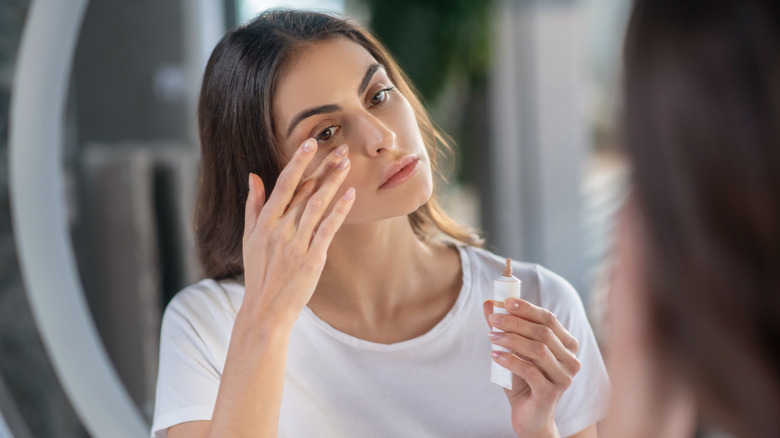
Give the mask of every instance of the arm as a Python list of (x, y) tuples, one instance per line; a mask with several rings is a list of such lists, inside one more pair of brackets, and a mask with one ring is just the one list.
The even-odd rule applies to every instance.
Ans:
[(315, 155), (316, 143), (309, 138), (296, 152), (281, 174), (267, 204), (263, 205), (265, 195), (262, 181), (255, 175), (250, 175), (243, 243), (245, 294), (235, 321), (211, 422), (182, 423), (169, 429), (170, 438), (183, 436), (218, 437), (229, 436), (276, 437), (280, 412), (289, 337), (294, 323), (311, 296), (324, 266), (327, 248), (354, 201), (354, 190), (348, 190), (346, 195), (335, 201), (333, 209), (326, 214), (336, 192), (347, 174), (349, 160), (332, 153), (323, 161), (314, 176), (299, 184), (305, 170)]
[(575, 434), (570, 436), (569, 438), (598, 438), (597, 428), (596, 423), (590, 426)]
[(210, 421), (192, 421), (179, 424), (168, 429), (168, 438), (203, 438), (207, 437)]

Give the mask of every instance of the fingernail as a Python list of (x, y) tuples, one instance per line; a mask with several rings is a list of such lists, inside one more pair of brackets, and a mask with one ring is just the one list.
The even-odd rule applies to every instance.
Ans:
[(314, 143), (311, 139), (307, 139), (302, 145), (301, 148), (304, 152), (311, 152), (314, 148)]
[(252, 177), (252, 173), (249, 173), (248, 182), (249, 191), (251, 194), (253, 190)]
[(507, 299), (505, 303), (509, 309), (518, 309), (520, 305), (519, 301), (515, 299), (511, 298), (509, 299)]
[(345, 156), (348, 150), (348, 146), (345, 144), (340, 146), (334, 151), (334, 155), (338, 157), (342, 157)]
[(491, 331), (488, 335), (490, 339), (495, 340), (497, 340), (501, 338), (503, 334), (502, 332), (498, 332)]
[(347, 168), (349, 164), (349, 159), (345, 157), (338, 163), (337, 168), (339, 170), (343, 170)]
[(346, 200), (351, 200), (355, 195), (355, 188), (351, 187), (344, 193), (343, 198)]
[(503, 358), (503, 357), (500, 352), (496, 351), (491, 351), (491, 355), (494, 359), (499, 360)]
[(502, 323), (504, 318), (503, 315), (499, 314), (491, 314), (489, 317), (490, 320), (492, 324), (499, 325)]

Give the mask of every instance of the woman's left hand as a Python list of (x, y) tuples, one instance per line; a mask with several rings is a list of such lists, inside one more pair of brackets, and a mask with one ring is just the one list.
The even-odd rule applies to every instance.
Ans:
[(506, 348), (515, 353), (492, 352), (492, 359), (500, 365), (510, 370), (513, 374), (512, 390), (505, 390), (511, 406), (513, 430), (520, 437), (560, 437), (554, 421), (554, 414), (558, 403), (563, 393), (571, 384), (573, 378), (580, 369), (580, 363), (576, 356), (578, 342), (563, 326), (551, 312), (526, 301), (510, 298), (505, 301), (505, 307), (509, 314), (493, 314), (493, 301), (488, 299), (483, 305), (485, 316), (490, 327), (501, 329), (504, 333), (490, 331), (490, 337), (493, 344)]

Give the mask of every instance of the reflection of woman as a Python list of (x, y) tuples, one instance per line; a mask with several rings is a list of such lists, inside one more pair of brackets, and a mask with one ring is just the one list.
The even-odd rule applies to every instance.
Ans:
[[(514, 391), (505, 393), (489, 381), (491, 339), (482, 312), (490, 307), (492, 280), (501, 274), (502, 259), (476, 247), (478, 238), (446, 217), (432, 199), (432, 163), (440, 138), (402, 73), (384, 49), (360, 27), (341, 19), (314, 13), (278, 11), (267, 13), (225, 36), (215, 49), (205, 71), (199, 110), (203, 166), (196, 225), (201, 255), (209, 279), (184, 289), (168, 306), (163, 322), (154, 434), (174, 436), (513, 436), (595, 436), (595, 425), (604, 408), (606, 377), (601, 358), (576, 293), (565, 281), (539, 266), (514, 262), (515, 275), (523, 281), (523, 301), (506, 301), (512, 314), (496, 325), (507, 333), (495, 341), (528, 359), (509, 354), (494, 359), (516, 373)], [(441, 236), (449, 236), (456, 244), (446, 245)]]
[(625, 46), (625, 129), (627, 150), (633, 169), (634, 194), (622, 217), (618, 241), (619, 270), (614, 273), (610, 372), (616, 387), (609, 431), (613, 437), (692, 437), (697, 427), (722, 429), (737, 437), (780, 437), (780, 4), (775, 0), (721, 0), (697, 3), (639, 0), (635, 4)]

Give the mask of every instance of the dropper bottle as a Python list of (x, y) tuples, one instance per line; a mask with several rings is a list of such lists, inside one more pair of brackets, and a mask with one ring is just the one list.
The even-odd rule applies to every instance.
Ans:
[[(493, 295), (493, 313), (498, 314), (508, 314), (504, 304), (507, 298), (520, 298), (521, 281), (512, 275), (511, 259), (507, 258), (506, 263), (501, 276), (494, 280)], [(512, 389), (512, 372), (492, 360), (491, 365), (491, 381), (510, 390)], [(491, 350), (512, 353), (511, 351), (504, 347), (493, 344)], [(504, 332), (497, 328), (493, 327), (492, 332)]]

